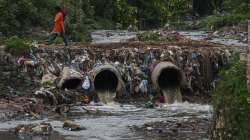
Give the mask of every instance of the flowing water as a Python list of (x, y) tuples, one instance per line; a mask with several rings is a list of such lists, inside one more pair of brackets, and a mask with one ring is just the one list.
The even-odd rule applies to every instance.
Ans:
[(106, 92), (98, 92), (97, 94), (99, 98), (102, 103), (106, 104), (114, 102), (114, 99), (116, 95), (116, 93), (114, 92), (104, 91)]
[[(78, 124), (79, 124), (87, 129), (85, 130), (74, 132), (63, 129), (63, 119), (59, 120), (53, 117), (34, 121), (29, 119), (25, 120), (2, 122), (0, 126), (0, 140), (86, 140), (134, 140), (155, 139), (156, 137), (151, 138), (144, 134), (134, 131), (133, 127), (137, 127), (140, 128), (146, 124), (161, 122), (169, 123), (176, 127), (181, 126), (186, 123), (189, 125), (191, 124), (197, 126), (194, 120), (205, 120), (202, 126), (206, 126), (206, 130), (196, 132), (196, 133), (190, 130), (186, 130), (178, 128), (178, 134), (183, 133), (182, 137), (177, 134), (170, 137), (169, 139), (189, 140), (202, 139), (208, 139), (208, 127), (212, 114), (213, 110), (211, 105), (191, 104), (186, 102), (182, 103), (178, 103), (174, 101), (178, 101), (181, 102), (181, 96), (179, 90), (171, 91), (164, 90), (163, 93), (168, 102), (175, 102), (174, 104), (164, 104), (158, 107), (150, 109), (144, 107), (144, 105), (138, 105), (138, 103), (132, 104), (119, 104), (113, 102), (114, 93), (109, 92), (97, 94), (102, 102), (107, 103), (102, 106), (76, 106), (70, 109), (72, 110), (64, 117), (73, 120)], [(13, 128), (20, 124), (40, 123), (41, 122), (49, 122), (58, 133), (49, 137), (27, 137), (14, 135), (7, 132), (10, 128)], [(109, 31), (103, 30), (101, 31), (96, 31), (92, 33), (93, 43), (123, 42), (136, 36), (136, 32), (116, 31)], [(180, 32), (184, 35), (193, 39), (203, 39), (207, 34), (203, 32)], [(165, 137), (157, 139), (162, 140), (168, 139)]]
[[(82, 139), (91, 140), (139, 140), (145, 139), (145, 135), (140, 135), (130, 129), (130, 127), (135, 126), (139, 127), (146, 123), (158, 122), (163, 121), (184, 121), (188, 119), (197, 118), (206, 120), (211, 118), (212, 111), (212, 107), (209, 105), (204, 105), (184, 103), (177, 103), (169, 105), (164, 105), (160, 107), (152, 109), (148, 109), (141, 107), (137, 107), (133, 105), (123, 105), (112, 103), (114, 104), (110, 104), (102, 106), (78, 106), (73, 108), (68, 117), (76, 122), (82, 126), (86, 127), (86, 129), (78, 132), (67, 131), (62, 128), (63, 121), (56, 120), (52, 118), (50, 119), (48, 118), (43, 120), (35, 121), (27, 120), (17, 121), (13, 121), (1, 123), (0, 127), (0, 131), (4, 131), (10, 128), (12, 128), (19, 124), (27, 124), (32, 123), (47, 122), (51, 123), (54, 129), (62, 136), (66, 139), (73, 140), (84, 140)], [(24, 138), (20, 136), (14, 136), (10, 134), (0, 133), (0, 138), (6, 140), (21, 140)], [(40, 140), (52, 140), (53, 136), (51, 137), (43, 137), (37, 138)], [(38, 140), (32, 137), (26, 140)], [(87, 110), (93, 113), (86, 113), (85, 110)], [(187, 137), (190, 137), (191, 134), (187, 133)]]
[(182, 97), (181, 93), (180, 88), (176, 88), (178, 89), (170, 89), (162, 90), (162, 92), (165, 98), (165, 101), (170, 104), (174, 103), (175, 102), (180, 102), (178, 103), (182, 102)]

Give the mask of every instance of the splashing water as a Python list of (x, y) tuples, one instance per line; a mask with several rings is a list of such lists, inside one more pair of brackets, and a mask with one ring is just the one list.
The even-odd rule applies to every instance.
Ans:
[[(147, 123), (166, 121), (170, 123), (186, 121), (190, 119), (196, 118), (209, 121), (212, 116), (212, 106), (208, 105), (192, 104), (185, 102), (183, 103), (166, 104), (163, 106), (158, 108), (152, 109), (148, 109), (132, 105), (120, 104), (106, 104), (102, 106), (86, 106), (85, 108), (93, 112), (105, 112), (103, 113), (99, 113), (93, 116), (93, 114), (88, 114), (76, 116), (73, 116), (69, 119), (73, 119), (77, 123), (87, 128), (87, 130), (76, 132), (71, 131), (67, 131), (62, 128), (63, 124), (63, 121), (50, 119), (46, 119), (35, 121), (30, 120), (18, 121), (3, 122), (0, 127), (0, 131), (5, 131), (9, 128), (13, 128), (19, 124), (25, 124), (45, 122), (49, 122), (59, 134), (63, 135), (65, 139), (74, 140), (82, 139), (105, 140), (120, 140), (124, 139), (129, 140), (140, 140), (147, 139), (147, 136), (139, 135), (130, 129), (131, 126), (136, 126), (140, 127)], [(2, 135), (4, 139), (9, 139), (15, 136), (10, 135), (5, 135), (3, 136), (0, 132), (0, 138)], [(184, 132), (188, 140), (190, 138), (191, 132)], [(72, 111), (80, 111), (81, 105), (71, 110)], [(17, 136), (15, 140), (24, 140)], [(36, 140), (35, 138), (31, 138), (28, 140)], [(41, 140), (48, 140), (45, 138), (41, 138)], [(200, 135), (199, 133), (195, 133), (195, 135)], [(174, 138), (179, 136), (177, 135), (172, 137)], [(204, 137), (205, 140), (208, 137)], [(180, 130), (180, 134), (182, 131)]]
[(165, 98), (166, 103), (171, 104), (175, 103), (176, 102), (182, 102), (182, 96), (180, 90), (180, 88), (175, 88), (177, 89), (168, 89), (162, 90), (162, 92)]
[(102, 103), (107, 104), (115, 102), (114, 101), (114, 97), (115, 99), (116, 93), (115, 92), (105, 91), (103, 92), (99, 92), (98, 95), (99, 98)]

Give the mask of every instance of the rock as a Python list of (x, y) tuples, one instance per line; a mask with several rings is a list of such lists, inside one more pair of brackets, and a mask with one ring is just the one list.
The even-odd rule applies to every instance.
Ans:
[(70, 131), (77, 131), (86, 130), (86, 128), (84, 128), (72, 121), (68, 120), (66, 120), (63, 125), (63, 128)]
[(154, 104), (150, 101), (145, 104), (145, 108), (154, 108)]
[(148, 131), (152, 131), (154, 129), (151, 127), (147, 127), (146, 130)]

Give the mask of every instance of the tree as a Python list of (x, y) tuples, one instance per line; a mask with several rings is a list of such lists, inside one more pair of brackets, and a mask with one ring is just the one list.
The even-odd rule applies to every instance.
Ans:
[(212, 1), (210, 0), (193, 0), (193, 10), (201, 16), (203, 16), (211, 14), (213, 10), (212, 5)]

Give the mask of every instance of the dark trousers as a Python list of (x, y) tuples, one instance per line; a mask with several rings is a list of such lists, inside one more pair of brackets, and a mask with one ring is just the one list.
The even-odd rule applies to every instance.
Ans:
[(68, 41), (65, 35), (65, 33), (61, 32), (62, 33), (51, 32), (49, 36), (49, 40), (48, 45), (49, 45), (53, 44), (54, 41), (59, 34), (62, 38), (63, 40), (63, 41), (65, 44), (65, 46), (68, 46)]

